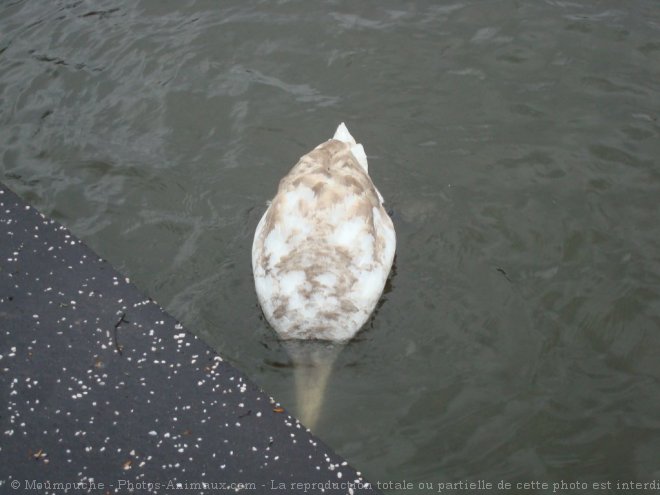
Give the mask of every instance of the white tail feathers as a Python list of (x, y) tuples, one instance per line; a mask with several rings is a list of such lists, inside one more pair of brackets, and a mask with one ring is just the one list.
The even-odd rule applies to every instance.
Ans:
[(364, 169), (368, 174), (368, 166), (367, 157), (362, 144), (356, 144), (351, 147), (351, 151), (354, 156), (358, 162)]
[(333, 139), (342, 141), (351, 144), (355, 145), (356, 141), (355, 140), (348, 130), (345, 124), (342, 121), (338, 127), (333, 137)]
[(333, 137), (333, 139), (341, 141), (351, 145), (351, 151), (358, 162), (368, 174), (368, 166), (367, 157), (363, 147), (361, 144), (357, 143), (348, 130), (345, 124), (342, 122), (338, 127)]

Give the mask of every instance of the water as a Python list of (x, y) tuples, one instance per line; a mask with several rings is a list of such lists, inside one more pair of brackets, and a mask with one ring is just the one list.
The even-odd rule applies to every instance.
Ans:
[(341, 120), (365, 146), (373, 178), (392, 212), (398, 238), (396, 272), (374, 319), (337, 357), (314, 432), (374, 481), (445, 482), (462, 480), (515, 481), (648, 481), (659, 478), (660, 426), (660, 164), (660, 11), (656, 1), (496, 1), (438, 2), (114, 2), (60, 1), (4, 2), (0, 8), (0, 179), (35, 206), (63, 223), (284, 404), (296, 410), (291, 359), (260, 315), (251, 279), (250, 253), (253, 231), (279, 180), (302, 154), (329, 137)]

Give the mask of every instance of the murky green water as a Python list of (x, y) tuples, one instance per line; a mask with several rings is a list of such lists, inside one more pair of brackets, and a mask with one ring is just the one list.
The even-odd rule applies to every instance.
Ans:
[(278, 181), (303, 153), (329, 137), (341, 120), (366, 147), (372, 175), (392, 211), (399, 239), (395, 273), (383, 303), (369, 327), (339, 354), (327, 388), (317, 434), (374, 481), (444, 482), (461, 480), (560, 481), (652, 480), (660, 478), (660, 89), (660, 5), (655, 1), (276, 2), (95, 2), (9, 1), (0, 5), (0, 179), (42, 211), (65, 224), (170, 311), (286, 405), (296, 406), (290, 358), (260, 315), (252, 285), (250, 254), (253, 231)]

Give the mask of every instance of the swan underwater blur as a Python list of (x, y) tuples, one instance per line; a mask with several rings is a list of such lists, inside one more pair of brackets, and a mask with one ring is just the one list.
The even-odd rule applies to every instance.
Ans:
[(296, 385), (301, 419), (310, 428), (316, 422), (329, 372), (342, 344), (353, 338), (369, 319), (381, 296), (394, 260), (396, 240), (393, 224), (383, 205), (383, 198), (369, 176), (367, 158), (362, 144), (358, 144), (342, 122), (331, 139), (319, 145), (300, 159), (279, 184), (278, 190), (256, 228), (252, 249), (252, 265), (257, 297), (265, 318), (283, 341), (296, 366)]

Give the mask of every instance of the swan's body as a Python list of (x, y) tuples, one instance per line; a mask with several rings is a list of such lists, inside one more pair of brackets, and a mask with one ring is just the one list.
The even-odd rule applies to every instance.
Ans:
[(396, 241), (392, 221), (383, 207), (383, 199), (368, 175), (367, 159), (362, 146), (356, 142), (342, 122), (333, 138), (321, 144), (302, 158), (280, 182), (278, 192), (257, 226), (252, 249), (252, 263), (258, 300), (268, 321), (282, 339), (312, 339), (344, 341), (353, 337), (367, 321), (380, 298), (393, 262)]

